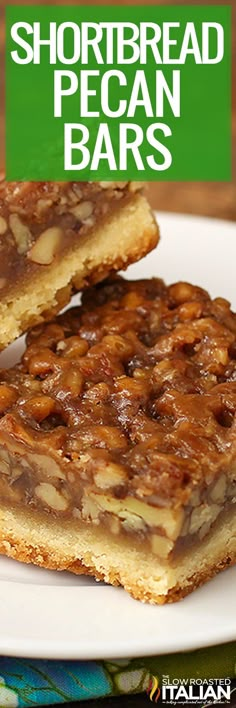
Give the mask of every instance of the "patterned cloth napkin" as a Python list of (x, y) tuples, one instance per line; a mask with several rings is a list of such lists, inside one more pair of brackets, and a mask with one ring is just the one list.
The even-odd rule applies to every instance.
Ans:
[[(192, 652), (154, 657), (146, 657), (142, 659), (99, 661), (53, 661), (6, 658), (0, 658), (0, 707), (33, 706), (50, 705), (88, 699), (142, 692), (146, 691), (154, 702), (159, 696), (162, 676), (168, 674), (170, 679), (179, 678), (185, 679), (194, 678), (208, 679), (213, 678), (236, 678), (236, 642), (232, 643), (203, 649)], [(236, 690), (236, 684), (232, 681), (232, 690)]]

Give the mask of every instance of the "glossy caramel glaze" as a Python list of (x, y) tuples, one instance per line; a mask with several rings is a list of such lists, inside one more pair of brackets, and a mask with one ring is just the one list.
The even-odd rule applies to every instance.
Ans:
[(31, 330), (27, 337), (27, 347), (21, 363), (13, 369), (1, 372), (0, 400), (2, 417), (0, 429), (31, 445), (40, 443), (57, 452), (63, 460), (72, 460), (77, 464), (78, 474), (84, 478), (112, 463), (122, 468), (121, 482), (113, 490), (113, 495), (120, 499), (130, 495), (154, 504), (187, 503), (194, 487), (210, 485), (216, 476), (230, 467), (236, 455), (235, 438), (236, 378), (236, 315), (230, 311), (229, 303), (220, 297), (212, 301), (205, 290), (185, 283), (178, 283), (168, 287), (160, 280), (127, 281), (116, 277), (85, 292), (82, 298), (82, 305), (71, 309), (50, 323)]

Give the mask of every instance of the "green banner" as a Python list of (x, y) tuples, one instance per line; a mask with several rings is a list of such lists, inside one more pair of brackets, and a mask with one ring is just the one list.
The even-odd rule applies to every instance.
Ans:
[(8, 6), (6, 14), (6, 170), (7, 180), (125, 180), (226, 181), (231, 179), (231, 18), (229, 6), (190, 5), (186, 6), (41, 6)]

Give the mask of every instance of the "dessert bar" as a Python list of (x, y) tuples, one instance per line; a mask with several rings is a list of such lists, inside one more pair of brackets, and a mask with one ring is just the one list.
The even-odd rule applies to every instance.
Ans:
[(120, 584), (136, 598), (154, 603), (173, 601), (182, 597), (236, 560), (236, 446), (235, 423), (236, 395), (236, 318), (227, 301), (221, 298), (211, 299), (205, 290), (186, 283), (178, 283), (167, 287), (161, 280), (155, 279), (133, 282), (114, 277), (84, 292), (81, 306), (71, 309), (52, 321), (33, 328), (27, 337), (27, 346), (21, 362), (12, 369), (0, 371), (0, 551), (16, 559), (55, 569), (89, 574), (113, 584)]
[(126, 267), (130, 263), (139, 259), (154, 247), (158, 240), (158, 229), (146, 200), (141, 191), (141, 183), (117, 182), (64, 182), (21, 182), (8, 183), (1, 178), (0, 183), (0, 316), (1, 320), (0, 349), (4, 347), (31, 326), (51, 317), (69, 301), (72, 291), (103, 279), (111, 272)]

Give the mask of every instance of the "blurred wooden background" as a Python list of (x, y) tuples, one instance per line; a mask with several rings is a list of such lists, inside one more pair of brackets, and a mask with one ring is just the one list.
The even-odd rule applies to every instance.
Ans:
[[(221, 0), (208, 0), (207, 4), (224, 4), (231, 5), (233, 14), (233, 96), (232, 117), (233, 181), (229, 183), (179, 183), (167, 182), (149, 183), (149, 197), (153, 207), (159, 210), (194, 213), (236, 220), (236, 4), (235, 0), (229, 0), (225, 3)], [(0, 120), (0, 168), (4, 166), (4, 10), (7, 3), (6, 0), (0, 0)], [(101, 3), (91, 0), (84, 1), (70, 0), (70, 4), (87, 4), (88, 7), (95, 4), (102, 4), (106, 5), (117, 4), (123, 5), (130, 4), (134, 5), (144, 4), (144, 0), (125, 0), (117, 1), (105, 0)], [(24, 0), (24, 5), (42, 4), (66, 4), (66, 0), (52, 0), (48, 2), (44, 0)], [(188, 0), (154, 0), (146, 4), (161, 5), (159, 4), (188, 4)], [(192, 1), (192, 5), (206, 4), (204, 0)], [(11, 0), (11, 5), (21, 5), (19, 0)], [(224, 95), (218, 99), (224, 101)]]

